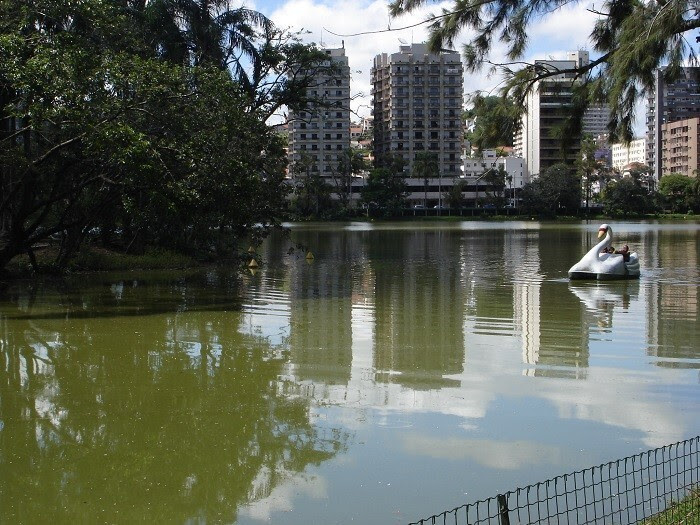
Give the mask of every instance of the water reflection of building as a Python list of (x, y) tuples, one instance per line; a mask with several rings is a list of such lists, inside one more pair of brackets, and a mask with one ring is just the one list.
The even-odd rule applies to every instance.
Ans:
[[(562, 282), (562, 286), (550, 286), (542, 287), (540, 295), (540, 347), (538, 367), (544, 367), (534, 375), (540, 374), (574, 378), (585, 377), (585, 371), (589, 364), (589, 330), (584, 318), (585, 309), (575, 295), (568, 293)], [(569, 232), (541, 230), (539, 238), (541, 272), (545, 275), (565, 275), (564, 259), (558, 255), (551, 247), (561, 245), (558, 236), (578, 234), (573, 232)], [(586, 236), (591, 234), (583, 229), (578, 235)]]
[[(378, 261), (374, 268), (376, 284), (375, 308), (375, 349), (374, 364), (378, 381), (395, 382), (418, 389), (428, 389), (445, 387), (456, 382), (444, 376), (462, 372), (464, 357), (463, 314), (464, 296), (460, 278), (460, 268), (452, 262), (459, 259), (459, 243), (453, 238), (460, 233), (448, 229), (395, 236), (390, 232), (376, 233), (384, 238), (372, 243), (372, 250), (383, 253), (373, 253), (372, 260)], [(403, 271), (397, 271), (397, 265), (403, 265)]]
[[(674, 276), (662, 282), (654, 281), (647, 286), (647, 309), (648, 355), (666, 359), (684, 359), (697, 357), (697, 342), (700, 338), (700, 323), (698, 317), (698, 288), (697, 283), (700, 279), (697, 243), (682, 232), (669, 231), (660, 236), (656, 231), (652, 242), (646, 242), (645, 245), (656, 250), (645, 256), (658, 268), (673, 268)], [(681, 363), (661, 360), (657, 363), (667, 366), (689, 366), (698, 367), (697, 363)]]
[(352, 320), (353, 270), (354, 262), (361, 258), (362, 250), (358, 236), (336, 231), (332, 232), (316, 232), (305, 241), (318, 256), (312, 263), (300, 261), (290, 267), (290, 283), (291, 297), (289, 343), (290, 359), (295, 369), (294, 373), (299, 380), (307, 380), (329, 383), (347, 384), (350, 377), (352, 357)]
[(542, 278), (539, 274), (539, 246), (529, 238), (525, 231), (516, 236), (515, 232), (510, 236), (506, 251), (506, 259), (513, 262), (512, 267), (507, 269), (513, 274), (513, 319), (515, 331), (520, 332), (523, 364), (536, 364), (539, 359), (540, 337), (540, 291)]

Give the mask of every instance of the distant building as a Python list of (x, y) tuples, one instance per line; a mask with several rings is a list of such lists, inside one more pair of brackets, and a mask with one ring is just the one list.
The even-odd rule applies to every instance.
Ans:
[(510, 156), (500, 156), (496, 150), (484, 150), (480, 156), (468, 157), (464, 158), (463, 177), (470, 191), (475, 191), (483, 175), (489, 170), (496, 170), (503, 167), (507, 174), (506, 186), (508, 198), (512, 199), (517, 192), (529, 181), (526, 174), (524, 159), (522, 157)]
[(401, 45), (398, 53), (383, 53), (376, 56), (371, 70), (374, 119), (374, 149), (376, 162), (380, 162), (389, 156), (400, 156), (405, 162), (406, 175), (412, 174), (416, 156), (423, 152), (432, 152), (437, 156), (440, 177), (458, 177), (461, 173), (461, 156), (463, 141), (462, 109), (463, 91), (463, 69), (459, 53), (455, 51), (443, 51), (439, 53), (429, 53), (426, 44)]
[(626, 165), (635, 162), (645, 164), (646, 152), (646, 138), (638, 138), (631, 141), (629, 145), (619, 144), (620, 143), (611, 145), (612, 155), (612, 168), (617, 170), (622, 171)]
[(363, 117), (361, 121), (362, 134), (371, 134), (373, 130), (373, 119), (373, 116)]
[[(564, 72), (536, 82), (525, 100), (526, 109), (514, 138), (515, 154), (525, 159), (527, 176), (536, 176), (544, 169), (560, 162), (574, 163), (579, 156), (581, 136), (569, 137), (570, 141), (566, 149), (562, 152), (562, 141), (553, 136), (553, 130), (569, 116), (572, 106), (572, 87), (577, 78), (576, 73), (566, 71), (589, 64), (589, 55), (587, 51), (577, 51), (568, 53), (568, 60), (537, 60), (536, 64), (553, 72), (560, 70)], [(605, 106), (592, 106), (584, 116), (582, 132), (597, 136), (605, 132), (609, 113)]]
[(359, 142), (363, 132), (362, 133), (362, 128), (361, 124), (353, 123), (351, 123), (350, 128), (350, 139), (352, 143), (352, 141)]
[(664, 168), (662, 155), (656, 154), (662, 150), (662, 135), (661, 131), (663, 124), (672, 122), (700, 117), (700, 67), (688, 67), (682, 68), (680, 78), (674, 82), (666, 82), (664, 75), (666, 68), (658, 68), (655, 74), (655, 85), (647, 100), (647, 140), (646, 163), (652, 168), (656, 179), (669, 171)]
[(288, 155), (290, 166), (290, 173), (295, 176), (295, 167), (302, 167), (305, 173), (296, 175), (301, 176), (316, 173), (324, 177), (330, 177), (334, 175), (350, 147), (350, 69), (344, 48), (325, 49), (329, 62), (338, 66), (340, 71), (330, 76), (323, 73), (317, 75), (313, 84), (307, 91), (307, 96), (317, 99), (323, 103), (309, 106), (300, 111), (290, 111), (290, 125)]
[(596, 138), (599, 137), (606, 136), (608, 132), (608, 125), (610, 118), (610, 112), (608, 104), (591, 104), (586, 110), (583, 115), (582, 130), (584, 135), (591, 135)]
[(661, 124), (661, 157), (662, 175), (677, 173), (696, 178), (700, 169), (700, 117), (682, 120)]

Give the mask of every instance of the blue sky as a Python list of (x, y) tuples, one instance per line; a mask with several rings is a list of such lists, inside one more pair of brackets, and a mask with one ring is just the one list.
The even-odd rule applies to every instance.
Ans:
[[(427, 24), (410, 29), (359, 36), (336, 37), (330, 32), (346, 35), (362, 32), (407, 26), (422, 21), (431, 14), (440, 12), (442, 7), (450, 7), (452, 2), (433, 3), (408, 15), (394, 19), (389, 18), (386, 0), (257, 0), (245, 2), (248, 7), (259, 10), (269, 17), (279, 26), (297, 30), (304, 29), (310, 32), (304, 37), (307, 42), (323, 43), (326, 47), (340, 47), (343, 40), (350, 63), (352, 74), (351, 90), (354, 97), (353, 108), (358, 115), (365, 116), (370, 114), (370, 87), (369, 76), (373, 57), (381, 52), (396, 52), (401, 42), (423, 42), (427, 35)], [(550, 58), (564, 58), (566, 52), (578, 49), (591, 49), (589, 35), (598, 16), (587, 10), (593, 6), (593, 2), (586, 1), (565, 6), (549, 14), (546, 18), (531, 25), (528, 32), (529, 46), (524, 58), (528, 61)], [(488, 75), (488, 70), (478, 73), (465, 75), (464, 92), (468, 94), (479, 90), (496, 92), (501, 77)], [(491, 57), (493, 61), (504, 60), (505, 46), (496, 43)], [(457, 50), (468, 39), (466, 33), (457, 39)], [(644, 106), (640, 103), (637, 111), (644, 111)]]

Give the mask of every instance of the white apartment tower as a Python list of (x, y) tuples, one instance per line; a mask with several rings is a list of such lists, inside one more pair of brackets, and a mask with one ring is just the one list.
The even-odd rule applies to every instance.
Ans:
[(288, 156), (291, 176), (299, 175), (318, 174), (324, 177), (333, 177), (338, 171), (341, 163), (350, 147), (350, 70), (344, 47), (324, 50), (329, 59), (323, 66), (335, 65), (334, 71), (326, 70), (316, 75), (307, 92), (307, 97), (320, 101), (316, 104), (311, 104), (301, 111), (290, 111), (290, 119)]
[(371, 73), (373, 99), (374, 131), (374, 150), (376, 162), (380, 163), (390, 155), (398, 155), (405, 160), (405, 174), (411, 174), (416, 156), (422, 152), (434, 152), (438, 158), (440, 177), (458, 177), (461, 173), (461, 153), (464, 144), (462, 118), (463, 82), (463, 68), (459, 53), (455, 51), (429, 52), (426, 44), (401, 45), (398, 53), (383, 53), (375, 57)]
[[(526, 109), (514, 138), (514, 154), (525, 158), (528, 176), (538, 175), (540, 171), (552, 165), (564, 161), (571, 164), (577, 159), (580, 148), (580, 137), (573, 137), (566, 150), (562, 151), (561, 141), (552, 135), (553, 129), (567, 118), (572, 108), (572, 87), (576, 79), (576, 73), (566, 71), (589, 64), (590, 60), (588, 51), (581, 50), (568, 53), (566, 60), (539, 60), (534, 63), (539, 66), (555, 72), (560, 70), (564, 72), (537, 82), (530, 91), (525, 101)], [(607, 125), (609, 118), (609, 107), (605, 104), (596, 104), (589, 107), (583, 115), (582, 124), (582, 133), (598, 137), (607, 133)]]

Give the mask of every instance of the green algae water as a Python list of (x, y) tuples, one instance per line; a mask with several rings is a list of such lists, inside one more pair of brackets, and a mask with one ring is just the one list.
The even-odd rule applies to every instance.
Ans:
[[(565, 273), (596, 240), (598, 224), (546, 225), (533, 222), (432, 224), (423, 222), (291, 225), (291, 239), (273, 235), (261, 248), (263, 268), (243, 275), (226, 268), (184, 272), (74, 275), (63, 279), (3, 283), (0, 288), (0, 523), (404, 523), (523, 485), (700, 434), (700, 225), (692, 224), (613, 223), (614, 245), (628, 244), (641, 255), (642, 276), (639, 281), (569, 283)], [(310, 262), (290, 246), (307, 245), (316, 257)]]

